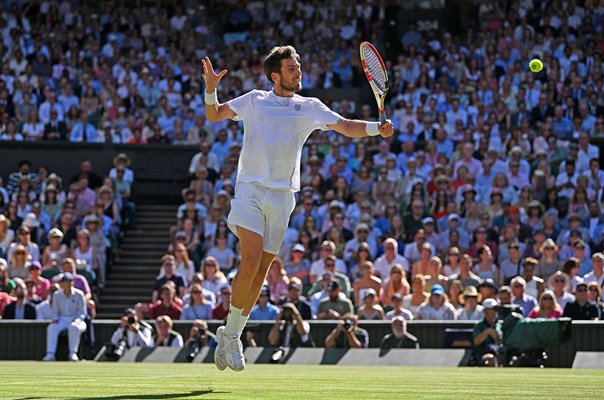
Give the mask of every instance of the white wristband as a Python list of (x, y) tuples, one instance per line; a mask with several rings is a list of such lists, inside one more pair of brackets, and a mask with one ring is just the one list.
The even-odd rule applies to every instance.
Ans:
[(366, 125), (365, 130), (368, 136), (375, 136), (380, 135), (379, 129), (378, 128), (380, 124), (378, 123), (380, 122), (366, 122)]
[(205, 97), (204, 95), (205, 103), (208, 105), (215, 105), (213, 104), (217, 103), (217, 93), (215, 89), (212, 93), (209, 93), (205, 92)]

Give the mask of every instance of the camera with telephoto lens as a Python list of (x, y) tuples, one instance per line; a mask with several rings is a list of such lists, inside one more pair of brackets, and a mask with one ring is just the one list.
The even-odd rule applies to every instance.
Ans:
[(134, 316), (129, 316), (131, 317), (128, 317), (127, 321), (128, 325), (132, 325), (132, 324), (136, 323), (136, 320)]
[(348, 331), (352, 326), (352, 321), (348, 319), (346, 320), (345, 321), (343, 325), (344, 329)]
[(206, 329), (200, 326), (197, 330), (198, 337), (197, 337), (192, 345), (192, 349), (190, 353), (189, 353), (187, 357), (189, 361), (193, 361), (193, 360), (201, 350), (202, 346), (203, 346), (202, 341), (203, 335), (204, 337), (206, 333)]
[(293, 307), (292, 303), (286, 303), (282, 306), (283, 308), (282, 319), (288, 322), (292, 322), (294, 318), (294, 315), (292, 307)]
[(106, 349), (105, 356), (110, 359), (116, 361), (120, 359), (124, 354), (128, 347), (127, 337), (127, 333), (124, 333), (124, 336), (118, 341), (117, 345), (108, 344)]

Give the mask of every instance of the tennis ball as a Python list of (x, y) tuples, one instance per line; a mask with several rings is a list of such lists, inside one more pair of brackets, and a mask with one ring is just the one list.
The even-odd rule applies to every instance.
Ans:
[(543, 68), (543, 64), (541, 60), (537, 59), (534, 59), (530, 61), (529, 66), (530, 70), (535, 73), (536, 73), (540, 72)]

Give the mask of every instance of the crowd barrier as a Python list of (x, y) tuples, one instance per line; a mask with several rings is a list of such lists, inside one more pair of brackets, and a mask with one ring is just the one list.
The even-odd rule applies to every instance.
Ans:
[[(315, 348), (285, 348), (279, 362), (283, 364), (308, 365), (342, 365), (357, 366), (368, 365), (391, 366), (424, 367), (452, 367), (463, 366), (466, 359), (466, 351), (462, 349), (392, 349), (388, 350), (374, 349), (337, 349)], [(145, 348), (135, 347), (126, 351), (118, 362), (127, 363), (203, 363), (210, 364), (214, 363), (214, 348), (203, 347), (191, 361), (189, 357), (191, 352), (190, 348), (179, 349), (166, 347), (156, 348)], [(275, 363), (273, 356), (276, 349), (268, 347), (247, 347), (244, 352), (248, 364), (266, 364)], [(95, 360), (100, 362), (109, 361), (104, 355), (104, 347), (97, 355)]]
[[(0, 320), (0, 360), (40, 360), (45, 353), (47, 321), (18, 321)], [(549, 351), (550, 358), (547, 366), (571, 368), (577, 351), (600, 352), (604, 351), (604, 341), (600, 339), (604, 334), (604, 321), (574, 321), (572, 325), (572, 340)], [(474, 323), (458, 321), (409, 321), (408, 326), (408, 331), (419, 339), (421, 349), (437, 349), (445, 347), (445, 329), (471, 329)], [(88, 354), (96, 354), (109, 339), (120, 322), (116, 320), (100, 320), (94, 322), (95, 348), (89, 349)], [(390, 333), (390, 323), (381, 321), (365, 321), (359, 325), (369, 332), (369, 348), (377, 348), (383, 336)], [(322, 346), (326, 337), (335, 326), (335, 321), (311, 321), (311, 335), (318, 348)], [(254, 331), (256, 341), (259, 347), (269, 347), (267, 338), (274, 321), (255, 321), (250, 323), (249, 328)], [(187, 338), (191, 325), (191, 321), (176, 321), (173, 328)], [(210, 331), (214, 332), (223, 321), (208, 321)]]

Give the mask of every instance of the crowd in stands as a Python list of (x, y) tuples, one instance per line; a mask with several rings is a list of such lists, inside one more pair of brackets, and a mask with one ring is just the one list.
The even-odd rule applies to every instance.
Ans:
[[(603, 7), (591, 1), (482, 1), (472, 8), (478, 25), (462, 37), (422, 32), (411, 25), (386, 61), (391, 83), (386, 111), (397, 131), (391, 138), (374, 137), (355, 140), (327, 132), (312, 133), (303, 152), (301, 190), (280, 252), (271, 266), (265, 288), (249, 319), (280, 319), (292, 303), (302, 319), (340, 319), (347, 333), (358, 332), (358, 320), (374, 319), (409, 320), (483, 320), (483, 303), (488, 299), (517, 306), (526, 317), (601, 318), (604, 257), (603, 171), (600, 165), (600, 149), (591, 140), (604, 138)], [(161, 6), (142, 1), (127, 7), (118, 2), (83, 3), (44, 1), (38, 6), (6, 2), (2, 22), (0, 93), (0, 138), (7, 140), (59, 140), (124, 143), (194, 144), (200, 151), (192, 158), (170, 245), (162, 261), (150, 304), (136, 304), (136, 317), (201, 320), (226, 318), (230, 299), (230, 281), (238, 269), (238, 241), (225, 223), (235, 186), (243, 129), (236, 120), (213, 124), (205, 120), (199, 59), (209, 55), (217, 69), (229, 69), (218, 90), (222, 102), (253, 89), (271, 89), (262, 72), (262, 55), (275, 44), (292, 44), (300, 51), (304, 88), (366, 87), (355, 49), (362, 38), (384, 44), (385, 7), (398, 1), (326, 2), (261, 2), (213, 1), (200, 5), (190, 0)], [(44, 169), (33, 172), (27, 162), (8, 178), (1, 199), (6, 215), (0, 222), (2, 248), (9, 261), (0, 278), (4, 289), (12, 277), (36, 277), (37, 263), (42, 270), (68, 254), (76, 265), (82, 254), (98, 254), (85, 269), (102, 285), (104, 270), (99, 256), (117, 234), (115, 204), (119, 205), (132, 176), (118, 161), (114, 175), (95, 184), (87, 165), (67, 185)], [(348, 118), (375, 119), (374, 105), (324, 99), (336, 111)], [(536, 57), (546, 65), (542, 72), (530, 73), (527, 62)], [(366, 338), (357, 333), (348, 336), (349, 344), (364, 345)], [(52, 225), (57, 235), (41, 252)]]
[(62, 177), (42, 166), (34, 170), (29, 159), (19, 162), (17, 170), (9, 175), (4, 186), (0, 185), (0, 197), (2, 204), (0, 218), (0, 291), (5, 293), (0, 302), (0, 315), (6, 319), (54, 319), (51, 306), (53, 295), (59, 288), (61, 273), (73, 274), (73, 286), (85, 296), (89, 317), (94, 318), (96, 310), (95, 303), (97, 293), (104, 287), (107, 270), (118, 251), (122, 230), (135, 225), (135, 209), (130, 197), (131, 186), (133, 182), (133, 171), (129, 168), (130, 160), (126, 154), (120, 153), (114, 158), (114, 167), (102, 175), (96, 174), (90, 161), (82, 161), (77, 172), (71, 177)]

